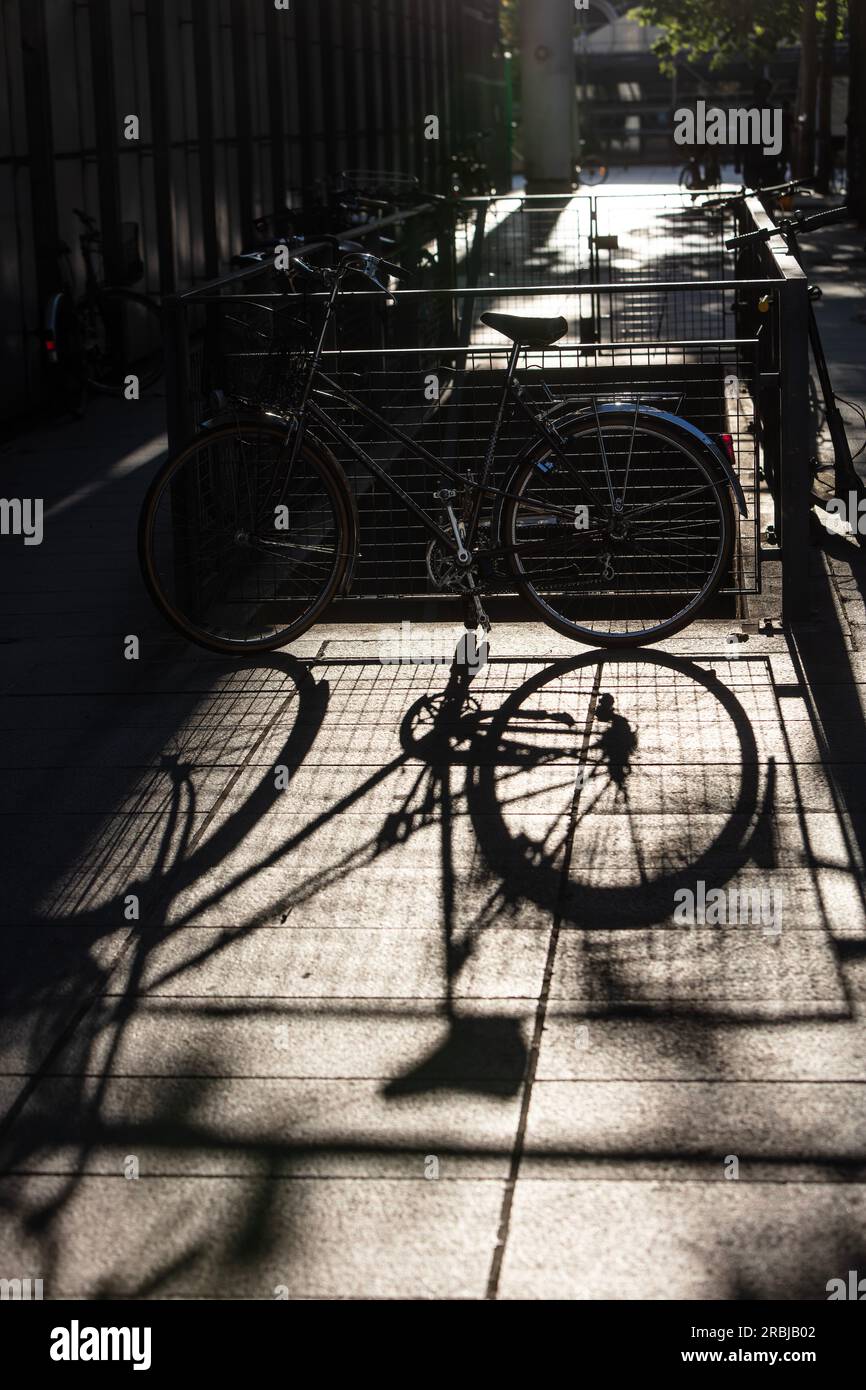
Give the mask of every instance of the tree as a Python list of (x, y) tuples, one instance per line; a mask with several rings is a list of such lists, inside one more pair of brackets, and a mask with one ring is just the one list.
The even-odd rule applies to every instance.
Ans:
[[(810, 179), (815, 171), (815, 138), (817, 122), (822, 137), (820, 145), (821, 173), (826, 175), (827, 158), (832, 158), (830, 123), (833, 43), (842, 30), (849, 10), (852, 53), (849, 125), (849, 180), (866, 185), (866, 99), (861, 95), (863, 66), (866, 61), (866, 0), (806, 0), (687, 0), (645, 0), (633, 13), (642, 23), (659, 26), (663, 33), (654, 46), (664, 72), (673, 73), (678, 59), (711, 58), (711, 66), (718, 67), (737, 55), (749, 59), (757, 73), (783, 43), (797, 41), (801, 47), (794, 148), (794, 174)], [(866, 186), (861, 195), (861, 216), (866, 208)]]
[(664, 32), (653, 47), (665, 72), (673, 73), (678, 56), (690, 60), (710, 57), (713, 67), (719, 67), (732, 57), (745, 56), (757, 68), (770, 59), (781, 44), (797, 39), (802, 21), (803, 0), (687, 0), (645, 0), (632, 14), (642, 23), (660, 27)]

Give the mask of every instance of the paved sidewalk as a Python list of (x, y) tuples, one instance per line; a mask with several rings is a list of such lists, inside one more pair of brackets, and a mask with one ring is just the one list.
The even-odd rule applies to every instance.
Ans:
[[(137, 411), (103, 402), (79, 426), (29, 435), (0, 453), (6, 493), (50, 498), (44, 547), (2, 551), (4, 674), (0, 688), (4, 870), (0, 1107), (0, 1275), (43, 1277), (46, 1297), (272, 1298), (282, 1286), (295, 1298), (824, 1298), (827, 1280), (866, 1267), (864, 1064), (866, 777), (864, 565), (859, 547), (837, 536), (811, 553), (816, 620), (791, 638), (779, 630), (776, 577), (733, 642), (730, 622), (699, 623), (663, 648), (615, 658), (576, 647), (534, 623), (499, 623), (488, 664), (467, 687), (442, 666), (381, 666), (379, 624), (323, 625), (286, 652), (240, 666), (191, 651), (165, 631), (141, 592), (134, 559), (135, 510), (163, 443), (158, 399)], [(688, 925), (674, 916), (682, 890), (762, 893), (762, 922)], [(140, 661), (123, 659), (127, 635), (141, 638)], [(436, 636), (445, 650), (457, 631), (441, 623)]]

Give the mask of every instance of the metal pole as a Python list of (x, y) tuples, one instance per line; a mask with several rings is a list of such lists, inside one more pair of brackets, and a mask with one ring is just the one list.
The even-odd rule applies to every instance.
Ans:
[(782, 595), (783, 621), (787, 624), (805, 620), (809, 615), (809, 522), (810, 500), (809, 449), (809, 390), (808, 287), (805, 277), (798, 275), (781, 283), (782, 302), (781, 367), (781, 431)]
[(166, 424), (170, 454), (176, 453), (193, 434), (193, 426), (190, 396), (190, 382), (189, 339), (186, 308), (182, 296), (170, 295), (163, 300), (162, 311), (166, 393)]
[(528, 192), (544, 193), (567, 192), (573, 188), (575, 160), (576, 101), (573, 0), (534, 0), (531, 4), (523, 3), (521, 16), (522, 50), (522, 119)]

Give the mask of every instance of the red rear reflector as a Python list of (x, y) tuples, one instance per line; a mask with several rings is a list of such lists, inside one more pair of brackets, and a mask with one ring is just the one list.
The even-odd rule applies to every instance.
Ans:
[(732, 466), (735, 464), (735, 454), (732, 434), (722, 434), (720, 438), (725, 451)]
[(46, 338), (45, 343), (45, 347), (47, 351), (52, 352), (56, 351), (56, 341), (51, 338)]

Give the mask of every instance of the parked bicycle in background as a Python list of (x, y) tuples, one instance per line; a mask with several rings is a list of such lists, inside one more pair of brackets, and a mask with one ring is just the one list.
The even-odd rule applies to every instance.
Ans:
[(157, 301), (128, 287), (143, 277), (144, 265), (138, 253), (136, 225), (123, 223), (122, 285), (106, 285), (99, 276), (96, 263), (103, 253), (102, 235), (94, 219), (81, 209), (72, 209), (82, 228), (79, 240), (86, 278), (82, 295), (75, 295), (70, 246), (61, 242), (56, 250), (64, 263), (63, 285), (50, 299), (45, 309), (43, 339), (50, 388), (61, 405), (75, 415), (83, 415), (89, 391), (121, 396), (134, 377), (139, 393), (154, 383), (162, 373), (161, 311)]

